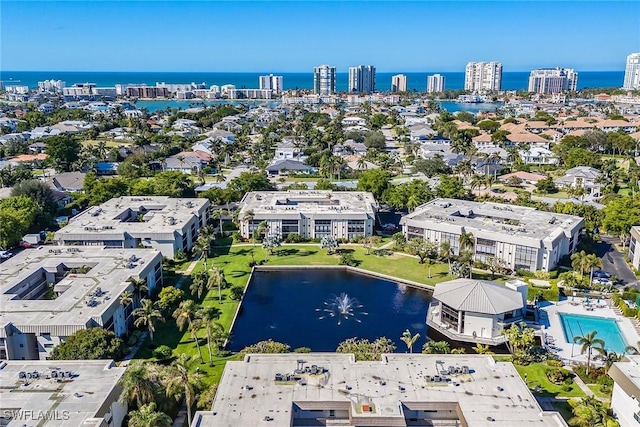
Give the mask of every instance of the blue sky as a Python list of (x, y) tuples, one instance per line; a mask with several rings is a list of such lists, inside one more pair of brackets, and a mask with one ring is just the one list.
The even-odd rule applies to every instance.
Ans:
[(462, 71), (468, 61), (496, 60), (504, 63), (504, 71), (524, 71), (540, 67), (563, 66), (581, 70), (623, 70), (627, 54), (640, 51), (640, 2), (584, 1), (556, 2), (531, 1), (357, 2), (327, 1), (261, 1), (257, 2), (187, 1), (79, 1), (47, 2), (1, 0), (0, 5), (0, 70), (67, 71), (212, 71), (309, 72), (313, 66), (326, 63), (345, 71), (350, 65), (373, 64), (380, 71), (414, 72), (427, 70)]

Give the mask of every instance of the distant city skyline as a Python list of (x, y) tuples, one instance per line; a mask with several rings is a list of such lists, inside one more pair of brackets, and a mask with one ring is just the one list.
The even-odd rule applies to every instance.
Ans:
[[(634, 16), (640, 15), (640, 2), (547, 2), (543, 1), (515, 2), (470, 1), (380, 2), (367, 3), (332, 1), (277, 2), (265, 1), (212, 2), (206, 1), (141, 2), (3, 1), (0, 23), (0, 70), (24, 71), (187, 71), (280, 73), (285, 72), (310, 72), (319, 64), (332, 64), (340, 73), (357, 64), (372, 64), (379, 72), (464, 71), (466, 64), (473, 61), (499, 61), (506, 71), (527, 71), (540, 68), (568, 67), (580, 71), (624, 70), (627, 54), (640, 51), (640, 28)], [(542, 12), (562, 17), (561, 25), (552, 25), (540, 19)], [(354, 33), (367, 35), (354, 51), (350, 43)], [(603, 29), (602, 22), (616, 22)]]

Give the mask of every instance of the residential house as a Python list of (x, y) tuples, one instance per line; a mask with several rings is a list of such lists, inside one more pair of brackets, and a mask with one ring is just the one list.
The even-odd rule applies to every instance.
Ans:
[(35, 139), (59, 135), (63, 133), (60, 129), (54, 127), (46, 126), (42, 126), (40, 127), (36, 127), (29, 131), (30, 137), (31, 139)]
[(205, 161), (197, 155), (185, 155), (181, 153), (166, 158), (162, 163), (162, 167), (164, 171), (179, 171), (185, 174), (196, 174), (204, 167), (208, 165), (208, 161)]
[(548, 178), (546, 175), (539, 174), (522, 171), (517, 172), (510, 173), (503, 175), (499, 176), (498, 179), (503, 182), (509, 182), (514, 178), (519, 180), (521, 184), (528, 184), (533, 185), (537, 184), (541, 180)]
[(599, 181), (601, 174), (597, 169), (585, 166), (577, 166), (566, 171), (564, 176), (555, 180), (556, 185), (559, 187), (570, 188), (583, 186), (587, 191), (587, 195), (596, 198), (601, 196), (601, 184)]
[(81, 172), (63, 172), (55, 175), (48, 179), (47, 182), (50, 187), (59, 191), (66, 192), (75, 192), (82, 191), (83, 187), (84, 181), (86, 174)]
[(343, 156), (354, 155), (361, 156), (365, 155), (367, 151), (367, 147), (363, 143), (359, 143), (351, 139), (350, 139), (341, 144), (336, 144), (333, 148), (333, 154), (336, 155)]
[(276, 145), (274, 160), (278, 160), (293, 159), (300, 161), (304, 160), (307, 156), (303, 156), (301, 150), (301, 146), (296, 142), (290, 138), (284, 139)]
[(558, 158), (551, 150), (541, 147), (532, 147), (527, 150), (521, 150), (518, 152), (521, 159), (524, 164), (549, 165), (558, 164)]
[(296, 173), (311, 173), (315, 170), (313, 168), (299, 161), (291, 159), (280, 159), (272, 162), (266, 169), (269, 175), (287, 175), (291, 172)]

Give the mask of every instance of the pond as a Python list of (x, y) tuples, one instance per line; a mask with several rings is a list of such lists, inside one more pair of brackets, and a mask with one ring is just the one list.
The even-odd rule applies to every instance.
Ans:
[(335, 351), (340, 342), (353, 337), (366, 338), (372, 341), (381, 336), (394, 340), (398, 352), (406, 352), (406, 346), (399, 338), (408, 327), (413, 334), (420, 333), (420, 338), (414, 346), (414, 351), (419, 352), (425, 341), (426, 326), (425, 321), (430, 298), (430, 292), (389, 281), (338, 269), (309, 270), (255, 271), (249, 284), (241, 307), (233, 327), (229, 350), (238, 351), (247, 346), (263, 340), (271, 339), (289, 344), (292, 350), (299, 347), (308, 347), (315, 351)]

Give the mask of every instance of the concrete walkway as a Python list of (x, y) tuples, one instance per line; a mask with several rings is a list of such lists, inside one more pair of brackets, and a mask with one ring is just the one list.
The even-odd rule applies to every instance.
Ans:
[[(575, 376), (573, 379), (574, 381), (585, 394), (590, 397), (595, 397), (599, 400), (603, 400), (601, 399), (596, 397), (592, 390), (588, 387), (578, 375), (574, 372)], [(569, 369), (573, 372), (573, 368), (567, 368)]]
[(200, 260), (200, 259), (191, 262), (187, 269), (183, 271), (180, 273), (182, 276), (178, 281), (175, 286), (177, 288), (181, 288), (182, 284), (189, 276)]
[(124, 367), (128, 366), (130, 360), (132, 360), (135, 356), (140, 347), (145, 343), (148, 333), (149, 332), (146, 331), (142, 332), (136, 344), (132, 347), (128, 353), (123, 359), (119, 366), (123, 366)]
[(172, 427), (183, 427), (187, 419), (187, 415), (186, 406), (183, 405), (176, 418), (173, 423)]

